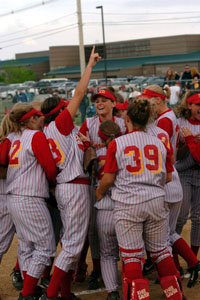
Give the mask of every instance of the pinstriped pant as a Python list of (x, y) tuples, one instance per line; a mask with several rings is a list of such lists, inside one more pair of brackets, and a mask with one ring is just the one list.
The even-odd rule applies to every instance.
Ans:
[(115, 230), (114, 221), (114, 215), (112, 210), (97, 210), (97, 221), (98, 231), (100, 242), (101, 269), (101, 273), (107, 291), (109, 292), (114, 291), (118, 289), (118, 275), (117, 262), (119, 259), (119, 249)]
[(196, 173), (198, 171), (196, 170), (192, 171), (192, 170), (189, 172), (183, 172), (179, 173), (182, 186), (183, 190), (183, 200), (179, 216), (177, 221), (177, 225), (176, 229), (178, 234), (181, 234), (183, 227), (186, 223), (189, 217), (191, 220), (191, 233), (190, 237), (191, 241), (191, 245), (198, 246), (200, 246), (200, 184), (199, 179)]
[(8, 209), (11, 215), (16, 228), (19, 246), (18, 249), (18, 256), (20, 265), (20, 269), (27, 272), (27, 274), (33, 277), (38, 278), (40, 277), (45, 267), (51, 264), (51, 260), (50, 257), (54, 257), (56, 253), (55, 239), (53, 233), (53, 228), (50, 215), (46, 205), (45, 200), (41, 198), (20, 196), (12, 195), (7, 195), (8, 203)]
[(169, 210), (168, 223), (168, 246), (171, 247), (180, 237), (180, 235), (176, 232), (176, 228), (178, 216), (181, 208), (182, 202), (181, 200), (180, 202), (172, 203), (167, 203), (166, 201), (166, 207), (167, 205)]
[(4, 253), (6, 253), (10, 246), (12, 242), (15, 232), (15, 227), (11, 216), (8, 211), (7, 204), (7, 196), (5, 195), (0, 195), (0, 263)]
[(60, 269), (66, 272), (71, 269), (75, 269), (76, 263), (77, 263), (82, 249), (84, 244), (88, 229), (89, 220), (90, 212), (90, 202), (89, 185), (81, 184), (64, 183), (66, 184), (57, 184), (55, 194), (63, 225), (61, 238), (62, 248), (60, 253), (56, 260), (55, 265)]
[[(165, 197), (163, 196), (139, 204), (131, 205), (126, 204), (115, 201), (114, 215), (115, 225), (116, 232), (118, 241), (120, 247), (127, 250), (134, 250), (146, 248), (150, 253), (155, 252), (160, 252), (159, 259), (155, 262), (157, 263), (171, 254), (163, 250), (167, 248), (167, 225), (168, 211), (165, 209), (164, 202)], [(136, 260), (132, 261), (140, 261), (141, 257), (143, 257), (143, 250), (133, 256), (137, 256)], [(132, 257), (132, 254), (121, 252), (122, 257)]]

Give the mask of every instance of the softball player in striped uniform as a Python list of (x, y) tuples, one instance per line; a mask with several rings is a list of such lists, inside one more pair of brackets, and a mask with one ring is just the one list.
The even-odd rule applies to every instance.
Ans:
[[(183, 195), (182, 189), (180, 181), (177, 170), (175, 168), (172, 174), (172, 181), (165, 185), (166, 196), (165, 201), (168, 205), (169, 213), (169, 230), (168, 234), (169, 246), (172, 247), (173, 252), (176, 265), (180, 272), (180, 264), (179, 266), (177, 255), (181, 255), (186, 261), (190, 269), (198, 267), (198, 261), (194, 254), (192, 253), (191, 249), (185, 241), (176, 231), (177, 219), (181, 208)], [(164, 130), (168, 133), (173, 150), (175, 158), (176, 158), (177, 147), (179, 138), (179, 126), (177, 122), (177, 119), (173, 111), (169, 109), (165, 101), (169, 96), (169, 92), (167, 88), (165, 91), (160, 87), (155, 85), (151, 85), (153, 86), (148, 86), (148, 89), (145, 89), (142, 95), (147, 98), (150, 98), (155, 106), (155, 109), (157, 113), (157, 117), (155, 121), (156, 125)], [(188, 287), (194, 286), (195, 282), (191, 276), (188, 283)]]
[(16, 230), (19, 244), (18, 253), (20, 268), (23, 274), (24, 281), (22, 293), (21, 292), (18, 299), (34, 299), (39, 297), (36, 287), (37, 282), (45, 267), (50, 264), (50, 257), (55, 255), (56, 248), (53, 233), (53, 229), (50, 216), (44, 199), (49, 197), (49, 188), (47, 178), (51, 184), (55, 184), (57, 171), (56, 166), (50, 151), (48, 143), (44, 135), (40, 130), (42, 129), (44, 118), (41, 112), (34, 109), (31, 105), (22, 103), (10, 112), (10, 120), (16, 125), (16, 131), (12, 140), (12, 144), (9, 150), (9, 160), (6, 184), (6, 189), (9, 213), (11, 214)]
[(104, 169), (104, 175), (96, 192), (97, 198), (101, 199), (108, 188), (114, 183), (112, 190), (112, 198), (115, 202), (114, 210), (115, 228), (120, 249), (124, 262), (123, 299), (149, 299), (148, 281), (143, 278), (142, 273), (141, 260), (143, 256), (143, 246), (145, 245), (157, 267), (160, 278), (160, 282), (164, 291), (165, 299), (171, 299), (172, 294), (174, 299), (185, 299), (181, 290), (181, 280), (174, 264), (167, 246), (166, 237), (166, 232), (167, 212), (164, 205), (165, 195), (164, 187), (166, 180), (166, 169), (165, 165), (167, 152), (165, 147), (159, 139), (145, 132), (144, 130), (150, 115), (150, 104), (145, 98), (136, 98), (128, 109), (126, 120), (129, 134), (123, 136), (116, 139), (110, 144), (107, 152), (106, 161)]
[[(106, 89), (102, 89), (96, 94), (92, 96), (92, 97), (95, 102), (97, 116), (92, 117), (85, 120), (80, 129), (79, 133), (82, 139), (88, 135), (88, 140), (91, 146), (92, 146), (97, 150), (103, 150), (106, 154), (106, 149), (105, 145), (102, 141), (98, 134), (100, 124), (105, 121), (109, 120), (113, 120), (120, 128), (122, 134), (124, 134), (126, 130), (124, 120), (120, 118), (113, 117), (113, 109), (116, 103), (116, 99), (113, 93)], [(91, 213), (89, 229), (88, 235), (91, 252), (93, 263), (93, 270), (90, 276), (88, 289), (95, 289), (99, 287), (99, 279), (101, 274), (100, 265), (100, 255), (99, 242), (97, 230), (96, 219), (96, 209), (93, 207), (96, 202), (95, 191), (92, 186), (91, 193)], [(84, 248), (85, 255), (79, 263), (79, 269), (85, 266), (85, 263), (87, 251), (86, 252)]]
[[(200, 244), (200, 204), (199, 200), (200, 184), (200, 167), (198, 163), (193, 160), (193, 165), (188, 165), (188, 159), (189, 153), (185, 152), (182, 159), (178, 160), (175, 165), (178, 171), (182, 186), (183, 190), (183, 202), (180, 213), (178, 218), (177, 227), (177, 232), (180, 234), (182, 231), (184, 225), (187, 221), (190, 213), (191, 227), (191, 247), (195, 255), (197, 256)], [(188, 127), (197, 140), (200, 132), (200, 93), (191, 91), (186, 94), (182, 102), (182, 104), (177, 110), (180, 117), (178, 121), (180, 128), (184, 127)]]
[[(120, 298), (118, 290), (118, 272), (117, 263), (119, 260), (119, 249), (115, 229), (114, 224), (113, 211), (114, 207), (114, 203), (111, 198), (111, 190), (109, 190), (101, 201), (97, 201), (95, 205), (94, 205), (97, 210), (97, 224), (98, 234), (100, 242), (100, 253), (101, 259), (100, 261), (102, 278), (108, 293), (107, 300), (111, 299), (114, 300), (119, 300)], [(121, 135), (120, 129), (118, 125), (112, 121), (108, 121), (101, 123), (98, 133), (102, 140), (108, 148), (109, 143), (117, 136)], [(106, 148), (104, 147), (96, 151), (98, 162), (98, 182), (103, 175), (103, 172), (106, 154)], [(103, 128), (113, 126), (114, 128), (112, 136), (107, 136), (102, 132)]]
[(100, 60), (98, 53), (94, 53), (95, 48), (93, 47), (88, 65), (84, 74), (76, 88), (75, 93), (67, 108), (65, 108), (65, 102), (61, 99), (55, 97), (47, 98), (42, 105), (42, 112), (45, 113), (47, 126), (44, 130), (59, 171), (57, 178), (57, 183), (55, 193), (56, 200), (60, 211), (63, 226), (61, 240), (62, 248), (56, 260), (55, 265), (50, 283), (45, 294), (42, 295), (41, 299), (55, 299), (58, 295), (61, 290), (61, 297), (65, 299), (80, 299), (71, 292), (71, 281), (73, 272), (80, 255), (86, 236), (88, 228), (90, 210), (89, 209), (90, 198), (89, 191), (90, 180), (83, 170), (83, 162), (84, 146), (77, 134), (73, 124), (73, 118), (77, 111), (88, 85), (93, 66)]

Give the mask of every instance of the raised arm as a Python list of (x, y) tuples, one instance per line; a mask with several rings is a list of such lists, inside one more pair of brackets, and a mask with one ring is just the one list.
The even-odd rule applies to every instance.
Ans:
[(86, 92), (90, 78), (92, 70), (92, 69), (101, 58), (98, 53), (95, 53), (95, 46), (93, 46), (88, 64), (84, 73), (82, 77), (75, 90), (75, 91), (74, 95), (67, 108), (73, 119), (79, 107), (81, 101)]

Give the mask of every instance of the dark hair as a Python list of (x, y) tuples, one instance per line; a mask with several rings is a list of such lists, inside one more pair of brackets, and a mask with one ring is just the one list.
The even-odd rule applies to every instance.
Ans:
[(134, 98), (128, 108), (127, 114), (131, 120), (131, 121), (133, 125), (135, 124), (139, 125), (143, 130), (148, 122), (148, 121), (151, 114), (151, 106), (148, 100), (144, 98), (140, 97), (142, 98)]
[[(48, 113), (52, 110), (60, 103), (61, 99), (59, 97), (55, 96), (56, 97), (50, 97), (44, 100), (44, 102), (42, 104), (41, 110), (43, 114), (47, 114)], [(59, 111), (49, 116), (45, 117), (45, 124), (49, 124), (50, 122), (55, 120), (58, 115), (59, 115), (60, 111)]]

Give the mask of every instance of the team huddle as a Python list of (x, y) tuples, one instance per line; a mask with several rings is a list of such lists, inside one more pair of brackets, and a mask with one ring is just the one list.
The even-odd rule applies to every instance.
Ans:
[[(23, 280), (19, 296), (18, 300), (38, 300), (59, 299), (58, 294), (65, 300), (80, 300), (71, 291), (72, 278), (80, 282), (79, 272), (87, 269), (86, 259), (88, 246), (90, 246), (93, 265), (93, 269), (89, 282), (89, 289), (97, 288), (98, 280), (101, 276), (108, 294), (107, 300), (120, 300), (117, 263), (121, 258), (122, 266), (122, 287), (124, 300), (150, 300), (149, 283), (145, 276), (149, 267), (155, 268), (166, 300), (186, 300), (182, 287), (181, 278), (182, 269), (178, 258), (179, 254), (187, 263), (189, 274), (188, 288), (193, 287), (197, 281), (200, 264), (197, 258), (200, 242), (200, 203), (199, 199), (200, 185), (200, 97), (199, 91), (187, 93), (177, 111), (178, 119), (166, 101), (169, 97), (169, 89), (153, 85), (146, 88), (141, 95), (134, 98), (123, 106), (123, 117), (116, 117), (116, 97), (111, 88), (101, 90), (92, 96), (95, 103), (97, 115), (86, 119), (80, 128), (74, 126), (73, 120), (86, 91), (92, 70), (100, 58), (93, 47), (88, 65), (76, 89), (72, 100), (68, 102), (56, 97), (50, 97), (43, 101), (40, 110), (28, 103), (16, 103), (2, 121), (0, 132), (0, 220), (1, 224), (0, 239), (0, 260), (7, 251), (16, 232), (18, 240), (18, 258), (14, 270), (18, 270)], [(180, 235), (184, 225), (190, 216), (191, 222), (191, 247)], [(92, 150), (94, 154), (87, 172), (83, 169), (85, 154)], [(58, 242), (61, 244), (61, 250), (56, 259), (51, 278), (50, 274)], [(44, 289), (37, 285), (39, 280), (44, 283), (46, 278), (50, 278)]]

